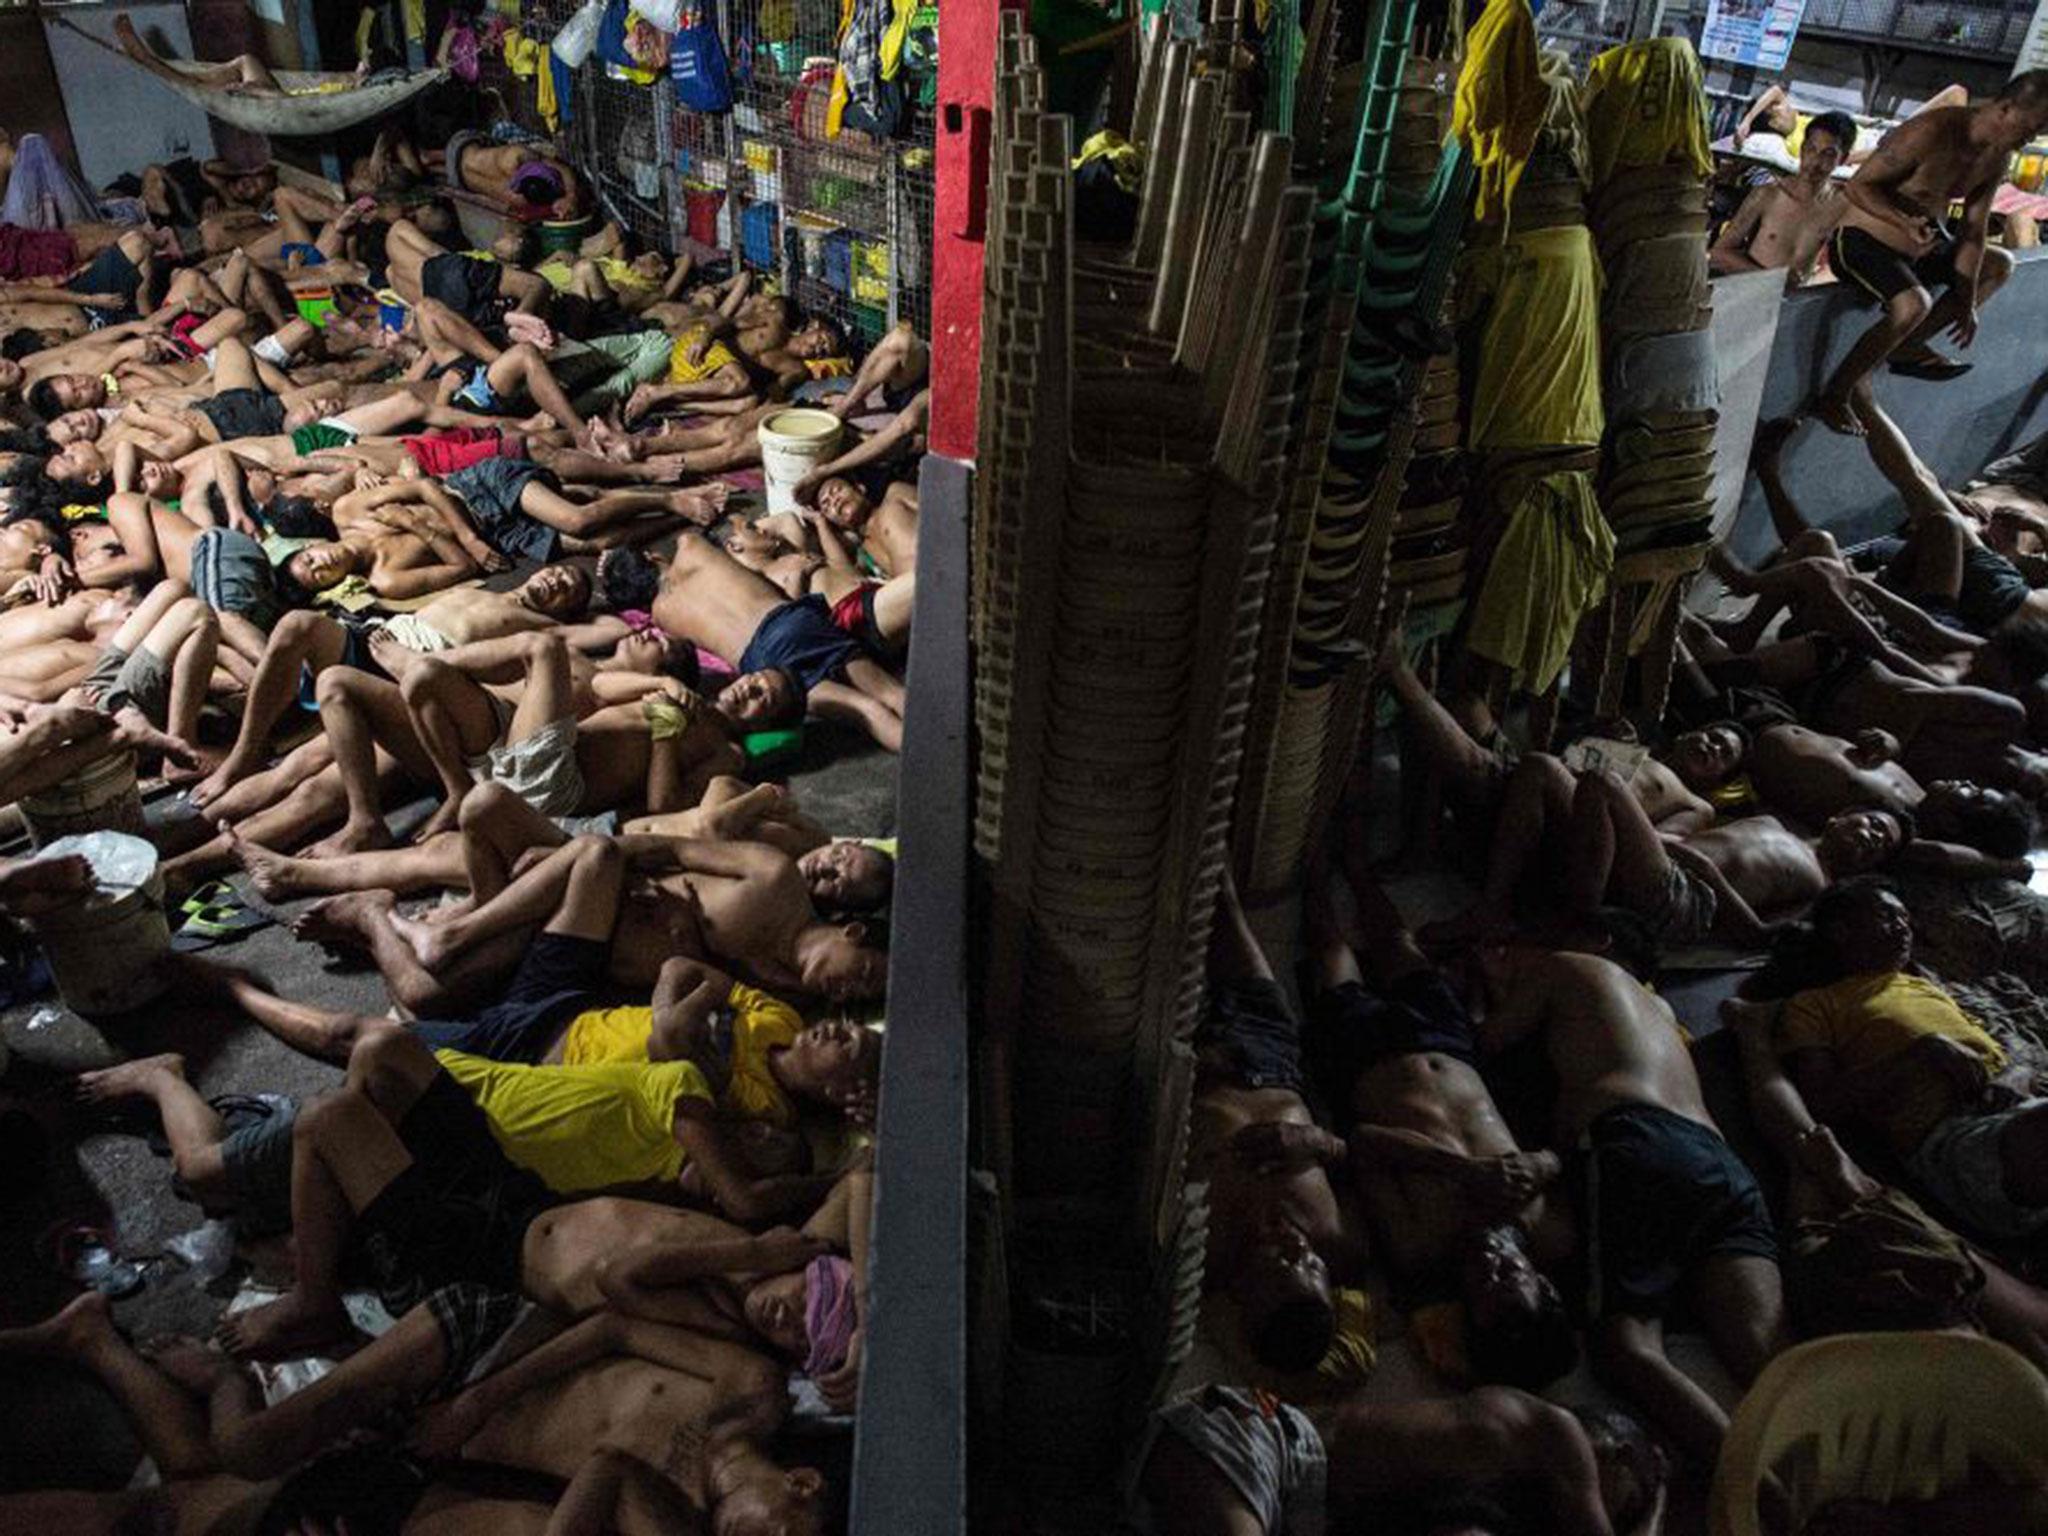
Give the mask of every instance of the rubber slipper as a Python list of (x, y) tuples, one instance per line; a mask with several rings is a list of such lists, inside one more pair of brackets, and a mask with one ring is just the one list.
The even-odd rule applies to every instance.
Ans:
[(1930, 352), (1926, 355), (1909, 359), (1893, 359), (1889, 364), (1890, 371), (1905, 377), (1941, 382), (1952, 380), (1970, 371), (1974, 365)]
[(264, 913), (251, 909), (228, 882), (216, 880), (200, 886), (180, 906), (184, 919), (173, 935), (172, 948), (178, 952), (193, 952), (270, 925), (274, 920)]

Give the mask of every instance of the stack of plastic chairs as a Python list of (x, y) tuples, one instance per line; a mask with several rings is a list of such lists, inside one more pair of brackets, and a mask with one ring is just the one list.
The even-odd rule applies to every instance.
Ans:
[[(1608, 431), (1598, 495), (1618, 546), (1609, 601), (1587, 626), (1582, 649), (1601, 716), (1621, 708), (1629, 658), (1639, 658), (1638, 708), (1646, 720), (1661, 715), (1668, 691), (1677, 623), (1685, 589), (1709, 550), (1719, 389), (1710, 329), (1712, 312), (1707, 263), (1705, 108), (1696, 56), (1683, 39), (1665, 38), (1614, 49), (1594, 62), (1586, 89), (1586, 117), (1597, 133), (1606, 117), (1625, 117), (1612, 156), (1598, 155), (1590, 213), (1607, 278), (1603, 302)], [(1643, 133), (1642, 116), (1660, 105), (1659, 132)], [(1630, 148), (1645, 139), (1664, 152), (1652, 160)]]
[[(1316, 277), (1330, 273), (1311, 332), (1321, 340), (1306, 360), (1309, 422), (1295, 444), (1296, 477), (1254, 703), (1254, 758), (1247, 767), (1235, 832), (1240, 879), (1253, 897), (1287, 887), (1338, 800), (1357, 742), (1363, 675), (1352, 664), (1376, 622), (1389, 574), (1388, 553), (1405, 472), (1418, 430), (1417, 408), (1433, 349), (1470, 188), (1462, 154), (1443, 152), (1436, 89), (1408, 90), (1415, 0), (1382, 0), (1371, 13), (1355, 118), (1325, 139), (1326, 199), (1319, 213)], [(1448, 548), (1433, 555), (1437, 586), (1461, 576), (1462, 557)], [(1398, 148), (1407, 155), (1407, 188), (1397, 187), (1387, 173)], [(1433, 140), (1434, 158), (1427, 179), (1420, 178), (1418, 154)], [(1403, 565), (1396, 579), (1420, 579), (1426, 568)], [(1330, 150), (1332, 138), (1349, 144), (1341, 158)], [(1303, 81), (1321, 78), (1305, 63)]]
[(1034, 46), (1007, 14), (997, 86), (983, 337), (984, 371), (972, 591), (978, 739), (975, 838), (989, 903), (982, 987), (988, 1129), (1006, 1177), (1013, 1318), (1007, 1444), (1048, 1477), (1090, 1471), (1083, 1448), (1110, 1446), (1148, 1407), (1172, 1352), (1186, 1349), (1199, 1301), (1204, 1203), (1184, 1177), (1194, 1031), (1205, 1010), (1207, 937), (1223, 869), (1292, 431), (1313, 193), (1290, 182), (1290, 145), (1229, 109), (1217, 75), (1196, 76), (1189, 43), (1155, 48), (1141, 92), (1150, 142), (1136, 238), (1123, 250), (1079, 247), (1067, 197), (1072, 124), (1045, 112)]

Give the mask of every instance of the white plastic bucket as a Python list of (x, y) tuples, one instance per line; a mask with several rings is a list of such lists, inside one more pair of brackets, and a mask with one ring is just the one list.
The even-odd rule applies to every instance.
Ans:
[(72, 1011), (89, 1017), (122, 1013), (152, 1001), (166, 988), (161, 963), (170, 950), (170, 932), (163, 904), (164, 887), (156, 849), (145, 839), (118, 832), (101, 831), (56, 840), (40, 851), (40, 858), (81, 853), (94, 868), (96, 889), (70, 905), (36, 915), (29, 920), (47, 958), (60, 996)]
[(146, 827), (133, 754), (122, 750), (97, 760), (66, 780), (36, 794), (24, 796), (19, 803), (31, 842), (39, 850), (59, 839), (102, 829), (140, 835)]
[(758, 428), (768, 508), (771, 513), (795, 509), (794, 488), (806, 475), (832, 457), (843, 429), (843, 423), (829, 411), (795, 406), (767, 417)]

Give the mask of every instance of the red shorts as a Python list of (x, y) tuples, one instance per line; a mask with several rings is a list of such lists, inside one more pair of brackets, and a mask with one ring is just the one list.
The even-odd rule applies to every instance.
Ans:
[(193, 333), (207, 324), (210, 317), (188, 312), (180, 315), (171, 322), (168, 331), (169, 337), (187, 358), (203, 357), (208, 349), (200, 346), (192, 339)]
[(882, 583), (877, 580), (865, 580), (831, 607), (830, 616), (833, 624), (858, 641), (872, 654), (878, 657), (885, 655), (888, 648), (875, 620), (875, 597)]
[(440, 478), (505, 453), (505, 439), (498, 428), (459, 428), (401, 439), (402, 445), (425, 474)]

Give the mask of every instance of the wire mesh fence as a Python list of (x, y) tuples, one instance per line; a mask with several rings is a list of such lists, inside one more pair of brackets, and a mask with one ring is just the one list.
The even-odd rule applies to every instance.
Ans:
[[(860, 129), (859, 102), (846, 108), (838, 134), (830, 133), (841, 14), (836, 0), (717, 0), (713, 10), (728, 53), (734, 96), (730, 113), (703, 115), (680, 104), (666, 75), (649, 85), (632, 83), (595, 57), (575, 73), (565, 140), (591, 181), (604, 213), (644, 240), (709, 264), (727, 260), (773, 276), (809, 311), (828, 314), (870, 342), (900, 318), (928, 334), (933, 181), (936, 7), (926, 6), (910, 18), (893, 81), (880, 81), (880, 107), (868, 120), (895, 118), (888, 136)], [(490, 59), (483, 82), (499, 91), (514, 122), (543, 133), (531, 86), (513, 79), (501, 59)], [(577, 0), (528, 0), (524, 24), (530, 37), (550, 38), (576, 9)]]

